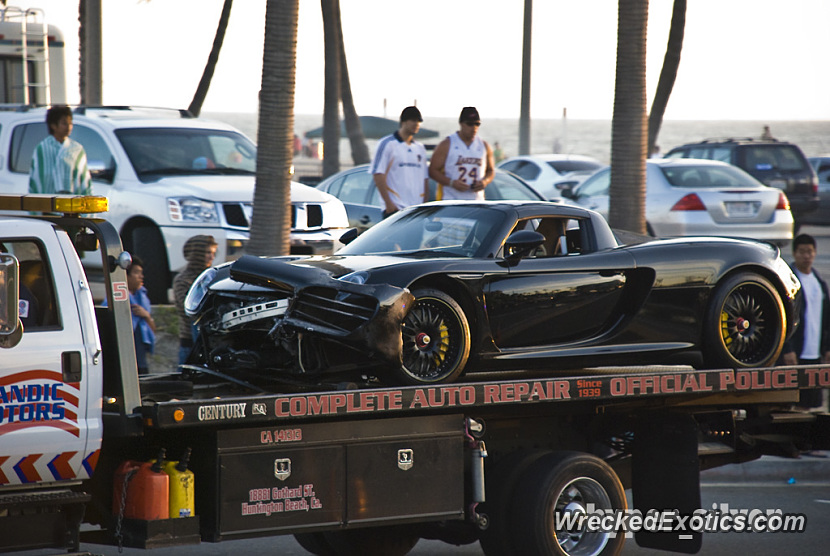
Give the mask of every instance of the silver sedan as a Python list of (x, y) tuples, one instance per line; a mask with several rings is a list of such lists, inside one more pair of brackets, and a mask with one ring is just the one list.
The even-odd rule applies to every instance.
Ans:
[[(781, 190), (766, 186), (739, 168), (723, 162), (693, 159), (658, 159), (647, 161), (646, 219), (649, 235), (664, 237), (700, 235), (754, 238), (784, 245), (793, 238), (793, 220), (787, 198)], [(564, 190), (563, 195), (573, 203), (599, 212), (607, 218), (609, 209), (610, 167), (599, 171), (572, 190)]]

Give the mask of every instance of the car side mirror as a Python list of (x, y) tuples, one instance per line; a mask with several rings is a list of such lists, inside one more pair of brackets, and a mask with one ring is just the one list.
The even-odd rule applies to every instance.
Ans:
[(115, 175), (115, 164), (109, 167), (102, 161), (93, 160), (88, 162), (88, 166), (92, 180), (104, 181), (109, 183), (113, 182)]
[(559, 188), (559, 186), (557, 183), (557, 187), (560, 191), (560, 195), (564, 198), (573, 200), (575, 198), (574, 191), (572, 185), (565, 183)]
[(338, 240), (344, 245), (348, 244), (358, 237), (358, 232), (357, 228), (351, 228), (343, 234)]
[(545, 242), (546, 237), (537, 231), (527, 230), (519, 230), (510, 235), (505, 243), (504, 251), (506, 259), (519, 259), (529, 254)]
[(22, 338), (23, 327), (19, 319), (19, 294), (18, 283), (19, 275), (18, 262), (14, 256), (7, 254), (0, 254), (0, 348), (11, 348), (17, 345)]

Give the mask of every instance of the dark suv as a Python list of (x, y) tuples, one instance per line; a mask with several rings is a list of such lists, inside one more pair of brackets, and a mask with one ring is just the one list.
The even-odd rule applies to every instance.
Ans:
[(797, 230), (804, 215), (817, 209), (819, 204), (817, 175), (798, 145), (782, 141), (747, 138), (729, 138), (727, 139), (710, 139), (673, 148), (666, 154), (666, 158), (694, 158), (718, 160), (726, 162), (741, 168), (766, 185), (783, 190), (789, 199), (796, 229)]

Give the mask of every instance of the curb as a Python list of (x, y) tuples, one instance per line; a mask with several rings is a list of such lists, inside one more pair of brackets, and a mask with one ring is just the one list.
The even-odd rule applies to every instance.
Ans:
[(775, 456), (763, 456), (756, 460), (739, 464), (731, 464), (700, 472), (701, 485), (716, 483), (735, 482), (785, 484), (797, 484), (801, 482), (816, 483), (830, 483), (830, 452), (824, 451), (817, 451), (802, 455), (799, 459), (786, 458)]

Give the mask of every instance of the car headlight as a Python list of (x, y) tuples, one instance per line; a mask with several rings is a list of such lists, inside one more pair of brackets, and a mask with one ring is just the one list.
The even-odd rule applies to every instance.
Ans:
[(194, 316), (200, 310), (209, 290), (209, 286), (213, 281), (217, 272), (216, 268), (208, 268), (200, 274), (191, 286), (184, 303), (185, 312), (190, 316)]
[(365, 284), (369, 276), (368, 272), (362, 271), (356, 271), (340, 277), (339, 280), (358, 284)]
[(219, 221), (216, 203), (199, 199), (192, 197), (172, 197), (167, 199), (168, 205), (168, 213), (171, 221), (178, 222), (187, 222), (218, 223)]

